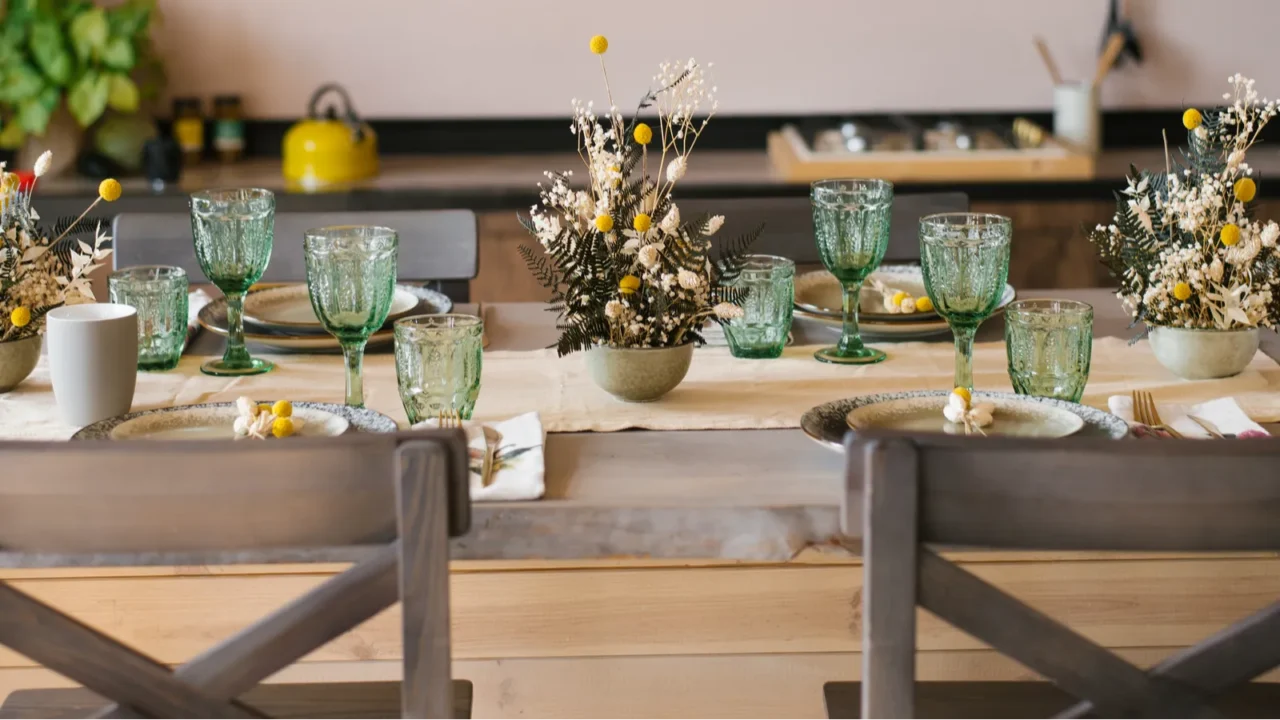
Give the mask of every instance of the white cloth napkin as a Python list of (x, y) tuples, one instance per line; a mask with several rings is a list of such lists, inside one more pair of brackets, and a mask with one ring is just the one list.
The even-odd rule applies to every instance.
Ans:
[(198, 314), (208, 303), (212, 301), (212, 297), (203, 289), (197, 289), (189, 293), (188, 302), (188, 320), (186, 342), (189, 345), (201, 328), (198, 321)]
[[(1224, 397), (1193, 405), (1156, 402), (1156, 408), (1162, 421), (1186, 437), (1197, 438), (1210, 438), (1209, 432), (1187, 416), (1193, 415), (1211, 422), (1223, 434), (1239, 435), (1247, 431), (1255, 431), (1265, 435), (1269, 434), (1248, 416), (1233, 397)], [(1109, 411), (1131, 424), (1135, 424), (1132, 397), (1128, 395), (1115, 395), (1108, 398)]]
[[(545, 435), (538, 412), (529, 412), (504, 421), (482, 424), (465, 421), (463, 428), (467, 436), (470, 458), (470, 492), (472, 501), (512, 501), (541, 499), (545, 492), (545, 464), (544, 449)], [(483, 486), (482, 470), (487, 447), (484, 427), (495, 433), (497, 448), (489, 485)], [(437, 420), (430, 419), (413, 425), (412, 429), (437, 428)]]

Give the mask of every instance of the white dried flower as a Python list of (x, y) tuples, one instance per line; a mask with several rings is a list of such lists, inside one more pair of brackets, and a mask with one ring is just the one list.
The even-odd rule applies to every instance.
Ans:
[(52, 152), (46, 149), (38, 158), (34, 165), (34, 175), (38, 178), (46, 174), (50, 168), (52, 160)]
[(1274, 221), (1269, 221), (1260, 234), (1260, 240), (1263, 247), (1271, 248), (1276, 246), (1277, 240), (1280, 236), (1280, 226)]
[(644, 268), (652, 268), (658, 263), (662, 246), (659, 242), (641, 247), (637, 254), (638, 261)]
[(234, 420), (233, 427), (233, 432), (238, 437), (248, 436), (250, 424), (254, 421), (251, 419), (244, 416), (239, 416)]
[(605, 316), (611, 319), (617, 319), (623, 316), (625, 309), (621, 302), (614, 300), (608, 302), (605, 307)]
[(914, 299), (910, 297), (905, 297), (900, 304), (901, 312), (905, 314), (915, 312), (915, 303)]
[(683, 155), (678, 155), (668, 163), (666, 173), (667, 181), (673, 183), (678, 181), (684, 176), (687, 169), (687, 158)]
[(1208, 279), (1215, 283), (1220, 283), (1223, 277), (1225, 268), (1221, 259), (1215, 256), (1213, 260), (1209, 265), (1205, 274)]
[(1237, 149), (1230, 153), (1227, 159), (1227, 166), (1229, 170), (1234, 171), (1238, 169), (1245, 157), (1245, 151)]
[(258, 405), (253, 399), (246, 396), (240, 396), (235, 402), (237, 410), (240, 416), (251, 419), (256, 417), (258, 413)]
[(959, 423), (963, 422), (966, 411), (962, 408), (958, 408), (953, 405), (949, 404), (943, 409), (944, 416), (950, 423)]
[(677, 276), (678, 284), (683, 288), (687, 290), (693, 290), (698, 288), (701, 283), (701, 279), (699, 275), (687, 269), (679, 269)]
[(715, 215), (708, 219), (702, 235), (710, 237), (720, 230), (724, 223), (725, 219), (723, 215)]
[(724, 320), (728, 320), (740, 318), (744, 317), (744, 312), (742, 308), (736, 305), (727, 302), (723, 302), (714, 306), (713, 310), (717, 317)]
[(882, 303), (885, 311), (892, 314), (898, 314), (901, 312), (901, 308), (899, 304), (894, 302), (891, 295), (885, 295), (882, 300)]
[(671, 208), (664, 219), (660, 222), (660, 228), (666, 235), (675, 235), (679, 228), (681, 219), (679, 208), (673, 203)]

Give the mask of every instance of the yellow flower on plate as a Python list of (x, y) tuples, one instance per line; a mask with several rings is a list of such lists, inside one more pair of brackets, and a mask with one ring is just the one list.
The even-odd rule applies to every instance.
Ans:
[(903, 301), (908, 297), (907, 293), (902, 291), (898, 291), (892, 296), (891, 301), (893, 305), (901, 305)]
[(626, 275), (619, 281), (619, 291), (623, 294), (633, 294), (639, 290), (641, 282), (639, 278), (633, 275)]
[(1179, 282), (1174, 286), (1173, 294), (1176, 299), (1180, 301), (1186, 301), (1192, 296), (1192, 290), (1188, 283), (1184, 282)]
[(607, 51), (609, 43), (606, 37), (602, 35), (595, 35), (590, 40), (590, 48), (591, 52), (598, 55), (602, 55)]
[(648, 231), (652, 224), (651, 217), (645, 213), (638, 213), (633, 220), (633, 228), (638, 232), (643, 233)]
[(653, 131), (646, 123), (640, 123), (633, 129), (633, 137), (638, 144), (645, 145), (649, 144), (653, 138)]
[(10, 315), (10, 321), (13, 326), (20, 328), (27, 326), (31, 320), (31, 311), (26, 307), (18, 307), (13, 310)]
[(291, 418), (293, 410), (291, 403), (286, 400), (277, 400), (271, 408), (271, 412), (278, 418)]
[(1194, 130), (1202, 124), (1203, 119), (1201, 114), (1196, 108), (1190, 108), (1183, 113), (1182, 120), (1184, 127), (1188, 130)]
[(934, 306), (930, 298), (926, 296), (915, 299), (915, 305), (918, 312), (929, 312), (934, 310)]
[(594, 221), (594, 225), (599, 232), (608, 232), (612, 230), (614, 225), (612, 217), (605, 214), (597, 216)]
[(257, 410), (258, 414), (272, 414), (272, 405), (268, 403), (262, 403), (257, 406)]
[(272, 422), (271, 433), (277, 438), (284, 438), (293, 435), (295, 430), (292, 420), (288, 417), (278, 417)]
[(1233, 223), (1227, 223), (1222, 228), (1220, 234), (1220, 241), (1225, 246), (1234, 246), (1239, 242), (1241, 233), (1239, 227)]
[(120, 184), (116, 179), (109, 178), (102, 181), (99, 186), (99, 196), (108, 203), (113, 202), (119, 199), (122, 193), (122, 188)]
[(1234, 185), (1234, 196), (1241, 202), (1249, 202), (1253, 200), (1256, 195), (1257, 188), (1254, 180), (1246, 177), (1236, 181)]
[(966, 406), (972, 403), (972, 399), (970, 391), (964, 387), (957, 387), (953, 389), (952, 394), (959, 396), (964, 400)]

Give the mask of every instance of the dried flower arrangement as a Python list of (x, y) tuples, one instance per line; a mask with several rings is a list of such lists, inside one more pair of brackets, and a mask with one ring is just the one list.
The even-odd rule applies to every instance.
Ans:
[[(682, 218), (672, 192), (688, 169), (690, 153), (716, 109), (715, 92), (704, 68), (691, 59), (684, 63), (663, 63), (654, 80), (660, 89), (646, 93), (629, 123), (612, 103), (602, 119), (591, 102), (573, 101), (574, 117), (570, 127), (587, 170), (586, 188), (571, 189), (572, 172), (547, 172), (549, 188), (539, 182), (541, 203), (532, 206), (529, 220), (520, 219), (542, 246), (543, 254), (523, 245), (519, 250), (536, 279), (552, 292), (552, 309), (560, 314), (559, 355), (600, 345), (616, 347), (671, 347), (702, 340), (699, 330), (709, 318), (722, 322), (740, 316), (743, 291), (728, 286), (740, 273), (743, 255), (763, 228), (726, 242), (712, 260), (712, 237), (724, 225), (723, 215)], [(603, 36), (592, 37), (591, 51), (600, 57), (607, 92), (608, 79), (603, 56), (609, 45)], [(640, 120), (640, 111), (653, 107), (658, 114), (657, 129)]]
[(1204, 112), (1189, 108), (1182, 117), (1189, 139), (1181, 161), (1170, 165), (1163, 174), (1133, 169), (1126, 188), (1117, 195), (1117, 211), (1111, 225), (1098, 225), (1089, 235), (1103, 262), (1121, 282), (1117, 294), (1135, 319), (1150, 326), (1224, 330), (1262, 326), (1274, 328), (1280, 316), (1280, 260), (1276, 248), (1280, 224), (1253, 220), (1251, 203), (1257, 192), (1257, 182), (1244, 156), (1277, 110), (1275, 102), (1259, 98), (1252, 81), (1237, 74), (1229, 78), (1234, 90), (1222, 96), (1230, 105)]
[[(16, 173), (4, 172), (4, 164), (0, 162), (0, 341), (17, 340), (39, 335), (44, 328), (44, 316), (51, 310), (66, 304), (94, 302), (88, 274), (99, 267), (110, 254), (110, 236), (103, 231), (99, 220), (85, 217), (101, 201), (112, 202), (119, 198), (122, 186), (114, 179), (104, 180), (99, 187), (99, 196), (79, 217), (62, 219), (49, 228), (39, 227), (39, 214), (30, 204), (35, 185), (50, 167), (51, 154), (45, 151), (34, 165), (34, 180), (25, 185)], [(93, 244), (77, 238), (81, 233), (94, 232)]]

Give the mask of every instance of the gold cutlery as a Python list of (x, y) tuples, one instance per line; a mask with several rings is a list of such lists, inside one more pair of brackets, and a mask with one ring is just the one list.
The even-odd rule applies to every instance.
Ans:
[(458, 411), (453, 409), (438, 410), (438, 427), (442, 429), (462, 429), (462, 420)]
[(1188, 418), (1200, 425), (1212, 438), (1219, 439), (1225, 439), (1227, 436), (1220, 431), (1215, 424), (1208, 420), (1197, 416), (1188, 414)]
[(486, 487), (491, 483), (493, 475), (495, 471), (496, 457), (501, 439), (501, 437), (497, 431), (487, 426), (482, 426), (482, 428), (486, 443), (486, 452), (484, 462), (482, 468), (482, 487)]
[(1179, 432), (1163, 423), (1159, 415), (1151, 392), (1135, 390), (1131, 393), (1134, 409), (1134, 417), (1139, 423), (1147, 426), (1153, 430), (1163, 431), (1175, 438), (1183, 438)]

